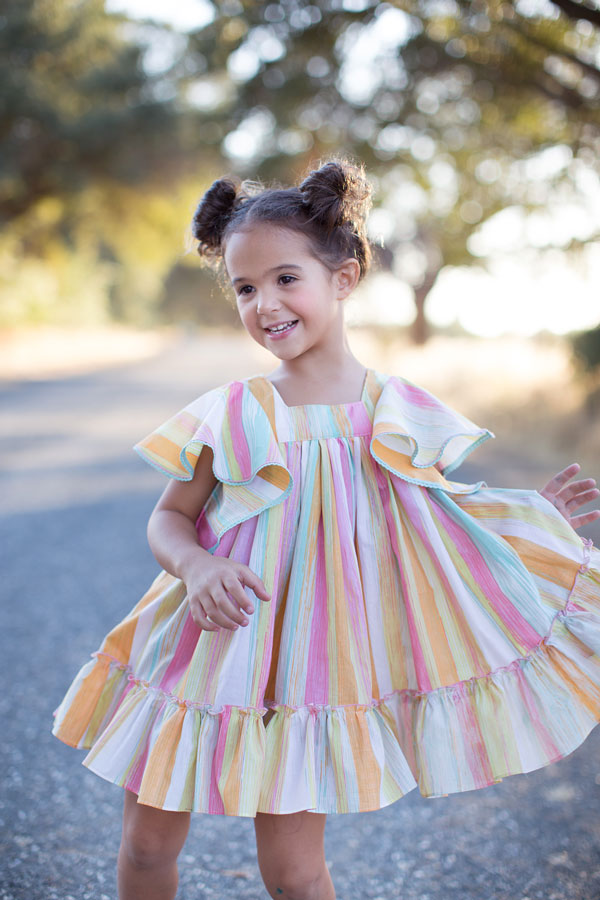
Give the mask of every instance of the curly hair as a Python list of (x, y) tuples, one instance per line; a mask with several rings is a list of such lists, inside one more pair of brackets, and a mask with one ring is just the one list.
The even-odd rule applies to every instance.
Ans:
[(272, 223), (304, 235), (314, 256), (333, 273), (346, 258), (355, 258), (360, 266), (359, 280), (365, 277), (371, 266), (372, 254), (366, 230), (366, 219), (371, 206), (371, 186), (367, 179), (362, 165), (356, 165), (344, 158), (334, 158), (310, 171), (297, 187), (265, 186), (259, 181), (241, 180), (236, 176), (227, 175), (215, 180), (199, 202), (192, 219), (191, 232), (197, 243), (197, 253), (223, 275), (224, 266), (223, 259), (227, 240), (230, 235), (255, 223)]

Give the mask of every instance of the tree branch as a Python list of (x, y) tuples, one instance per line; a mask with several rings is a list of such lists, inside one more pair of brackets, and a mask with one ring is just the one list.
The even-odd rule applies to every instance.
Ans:
[(595, 10), (581, 4), (572, 0), (549, 0), (555, 5), (560, 8), (563, 13), (572, 19), (589, 21), (600, 28), (600, 10)]
[(565, 47), (561, 46), (557, 43), (552, 44), (544, 40), (537, 34), (533, 34), (530, 28), (522, 28), (523, 22), (518, 25), (511, 22), (505, 21), (503, 27), (513, 30), (529, 43), (545, 51), (561, 57), (578, 66), (588, 74), (596, 79), (600, 79), (600, 70), (595, 66), (581, 59), (575, 55), (567, 51)]

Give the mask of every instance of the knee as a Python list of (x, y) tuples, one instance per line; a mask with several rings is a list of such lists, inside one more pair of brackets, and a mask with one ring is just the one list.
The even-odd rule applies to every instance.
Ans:
[(323, 876), (321, 872), (316, 874), (304, 868), (285, 868), (267, 888), (273, 900), (312, 900), (319, 896), (319, 885)]
[(137, 869), (145, 869), (160, 868), (173, 863), (177, 858), (179, 850), (179, 843), (175, 844), (168, 836), (161, 832), (146, 828), (133, 826), (123, 832), (122, 843), (122, 851), (125, 855), (130, 865)]

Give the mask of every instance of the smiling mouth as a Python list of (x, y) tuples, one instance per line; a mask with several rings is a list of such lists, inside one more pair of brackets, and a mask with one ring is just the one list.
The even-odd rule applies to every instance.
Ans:
[(277, 334), (282, 333), (291, 329), (297, 324), (298, 320), (291, 320), (283, 325), (272, 328), (267, 327), (264, 329), (267, 333), (272, 334)]

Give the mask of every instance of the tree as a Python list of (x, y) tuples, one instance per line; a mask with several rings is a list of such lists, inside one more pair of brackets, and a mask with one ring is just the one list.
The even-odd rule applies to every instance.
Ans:
[[(577, 193), (576, 178), (582, 167), (597, 171), (600, 145), (600, 75), (596, 61), (600, 44), (591, 9), (580, 4), (513, 4), (496, 0), (474, 2), (411, 0), (393, 3), (282, 0), (267, 5), (226, 1), (215, 4), (214, 22), (191, 37), (190, 53), (206, 60), (206, 69), (196, 88), (227, 84), (222, 103), (213, 109), (212, 120), (226, 128), (223, 150), (236, 160), (236, 166), (264, 179), (287, 181), (310, 161), (337, 151), (362, 159), (376, 179), (376, 203), (395, 207), (396, 223), (389, 245), (395, 254), (397, 271), (413, 285), (417, 310), (414, 333), (417, 342), (426, 339), (425, 302), (442, 268), (474, 262), (471, 237), (483, 223), (510, 204), (530, 209), (547, 208), (559, 190)], [(569, 150), (570, 159), (544, 179), (531, 184), (517, 172), (524, 162), (559, 144)], [(362, 78), (352, 78), (352, 66), (360, 70), (367, 35), (377, 50), (362, 66)], [(255, 144), (255, 153), (236, 158), (236, 147)]]
[[(1, 278), (45, 258), (68, 261), (63, 283), (81, 283), (96, 259), (101, 296), (108, 297), (113, 315), (135, 317), (145, 297), (156, 294), (180, 239), (180, 224), (191, 212), (192, 198), (227, 168), (268, 181), (289, 182), (322, 157), (338, 153), (364, 160), (375, 187), (374, 237), (381, 232), (387, 245), (379, 256), (413, 287), (417, 311), (415, 340), (426, 339), (426, 300), (443, 267), (486, 263), (476, 239), (483, 225), (508, 206), (544, 211), (573, 194), (582, 205), (582, 172), (597, 179), (600, 169), (600, 82), (597, 13), (589, 4), (543, 0), (397, 0), (393, 3), (368, 0), (283, 0), (267, 3), (231, 0), (213, 2), (213, 21), (190, 35), (178, 35), (170, 28), (106, 13), (102, 0), (7, 0), (0, 30), (4, 92), (0, 108), (0, 220), (12, 222), (10, 236), (0, 239)], [(541, 178), (529, 179), (527, 168), (537, 161), (547, 169)], [(159, 66), (148, 61), (151, 48), (159, 47), (164, 58)], [(587, 239), (580, 237), (560, 249), (575, 250)]]
[[(122, 184), (145, 184), (151, 179), (163, 183), (170, 170), (164, 164), (179, 147), (173, 135), (179, 133), (181, 118), (173, 97), (161, 97), (161, 77), (149, 75), (142, 66), (143, 46), (127, 36), (125, 16), (106, 14), (103, 0), (62, 0), (8, 0), (4, 5), (0, 34), (0, 76), (3, 86), (0, 101), (0, 220), (6, 222), (26, 212), (43, 197), (72, 195), (101, 176)], [(175, 167), (183, 157), (170, 163)]]
[[(176, 80), (167, 69), (150, 73), (145, 65), (148, 31), (165, 46), (172, 38), (178, 47), (183, 39), (169, 28), (130, 22), (125, 16), (106, 13), (103, 0), (5, 0), (0, 21), (0, 223), (5, 225), (0, 241), (0, 320), (3, 325), (51, 319), (62, 322), (101, 321), (111, 317), (152, 321), (152, 304), (183, 242), (183, 224), (189, 215), (193, 179), (198, 190), (197, 135), (189, 129), (191, 116), (182, 114), (177, 97)], [(211, 177), (211, 159), (205, 153), (202, 177)]]

